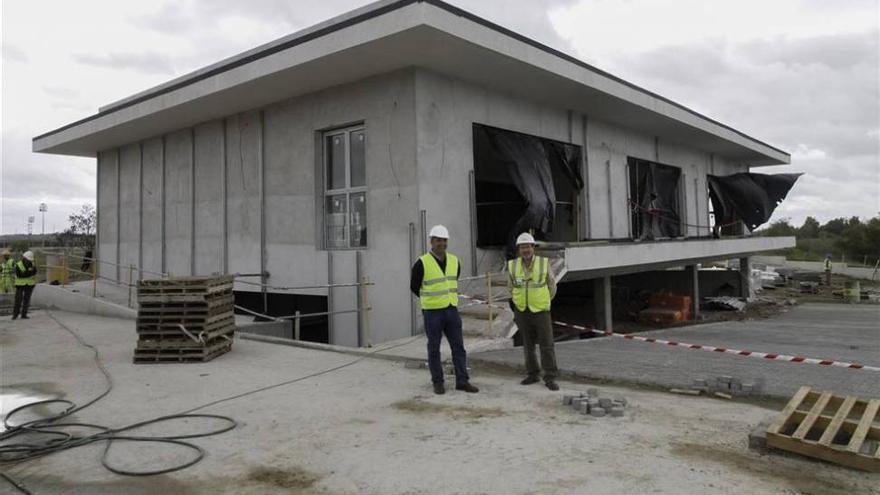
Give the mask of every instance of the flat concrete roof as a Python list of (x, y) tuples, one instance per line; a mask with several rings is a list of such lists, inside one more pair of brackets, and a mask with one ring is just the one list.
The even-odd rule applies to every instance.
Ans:
[(94, 156), (100, 151), (319, 90), (408, 67), (419, 67), (560, 108), (568, 109), (756, 166), (790, 163), (790, 154), (668, 99), (644, 89), (554, 49), (439, 0), (382, 0), (209, 66), (140, 93), (100, 108), (98, 113), (33, 138), (33, 151), (67, 155)]

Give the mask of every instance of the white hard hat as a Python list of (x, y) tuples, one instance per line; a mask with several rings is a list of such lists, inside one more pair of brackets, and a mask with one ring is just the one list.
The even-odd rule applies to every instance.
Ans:
[(23, 253), (23, 257), (28, 260), (31, 261), (35, 260), (34, 259), (34, 255), (32, 251), (27, 251)]
[(522, 233), (517, 237), (516, 244), (518, 246), (524, 244), (537, 244), (534, 238), (531, 234), (527, 233)]
[(429, 237), (433, 237), (445, 239), (449, 239), (449, 233), (446, 227), (442, 225), (435, 225), (430, 229)]

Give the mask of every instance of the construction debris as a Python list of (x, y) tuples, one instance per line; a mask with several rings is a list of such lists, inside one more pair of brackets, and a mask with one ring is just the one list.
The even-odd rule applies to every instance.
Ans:
[(854, 396), (838, 396), (831, 393), (814, 391), (807, 387), (801, 387), (767, 429), (766, 446), (801, 454), (857, 469), (873, 472), (880, 472), (880, 430), (877, 426), (880, 399), (861, 399)]
[(683, 395), (700, 396), (702, 393), (702, 391), (698, 389), (685, 389), (673, 388), (668, 390), (669, 392)]
[(732, 396), (746, 396), (760, 391), (761, 388), (760, 383), (744, 383), (741, 379), (730, 376), (719, 376), (714, 379), (693, 379), (692, 389), (697, 390), (708, 395), (712, 394), (718, 397), (727, 398), (732, 398)]
[(627, 401), (624, 397), (618, 396), (613, 398), (601, 397), (598, 388), (589, 388), (585, 393), (581, 393), (577, 395), (571, 394), (565, 394), (562, 399), (562, 403), (571, 407), (582, 414), (594, 417), (603, 417), (607, 415), (614, 417), (620, 417), (624, 416), (624, 412), (627, 405)]
[(138, 299), (139, 306), (136, 326), (138, 335), (137, 345), (134, 354), (134, 363), (193, 362), (206, 362), (231, 350), (235, 329), (234, 315), (233, 276), (211, 276), (207, 277), (184, 277), (138, 281)]
[(723, 296), (719, 297), (708, 297), (704, 298), (705, 304), (707, 308), (712, 309), (742, 311), (745, 309), (747, 303), (736, 297)]

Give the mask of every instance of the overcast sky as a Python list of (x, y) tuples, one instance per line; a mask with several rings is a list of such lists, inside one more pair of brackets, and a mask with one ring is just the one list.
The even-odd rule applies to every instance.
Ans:
[[(577, 57), (792, 153), (792, 166), (763, 168), (759, 172), (801, 171), (806, 173), (774, 216), (800, 224), (808, 214), (823, 222), (838, 216), (872, 217), (880, 212), (880, 68), (878, 64), (880, 0), (452, 0), (454, 4)], [(95, 160), (30, 153), (32, 137), (96, 112), (103, 105), (364, 4), (358, 0), (173, 0), (129, 1), (107, 0), (2, 0), (2, 173), (0, 177), (0, 233), (25, 232), (27, 215), (37, 215), (36, 232), (40, 231), (39, 202), (47, 202), (46, 231), (61, 230), (67, 226), (67, 216), (82, 204), (95, 202)]]

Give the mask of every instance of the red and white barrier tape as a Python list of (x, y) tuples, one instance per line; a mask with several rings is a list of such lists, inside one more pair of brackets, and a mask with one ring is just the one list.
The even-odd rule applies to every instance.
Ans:
[[(500, 309), (506, 309), (509, 307), (505, 305), (493, 304), (495, 303), (490, 304), (488, 301), (471, 296), (460, 294), (459, 293), (459, 297), (469, 300), (473, 301), (472, 303), (459, 307), (459, 309), (476, 305), (489, 305), (495, 308)], [(500, 299), (506, 299), (505, 297)]]
[(787, 355), (774, 353), (768, 353), (733, 349), (712, 346), (687, 343), (627, 334), (614, 333), (609, 331), (603, 331), (559, 321), (553, 321), (557, 325), (587, 331), (601, 335), (610, 336), (631, 340), (685, 348), (689, 349), (723, 353), (746, 357), (758, 358), (788, 362), (813, 364), (853, 369), (857, 369), (880, 372), (880, 367), (870, 366), (854, 363)]

